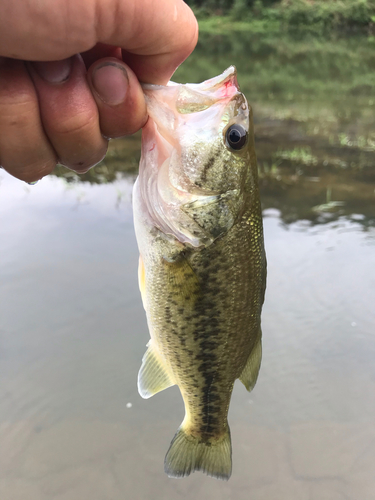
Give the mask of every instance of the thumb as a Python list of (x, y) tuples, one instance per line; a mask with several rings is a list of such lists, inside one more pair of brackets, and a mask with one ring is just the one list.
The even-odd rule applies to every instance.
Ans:
[(99, 111), (101, 132), (105, 137), (113, 138), (131, 134), (137, 131), (144, 125), (147, 120), (146, 106), (143, 93), (141, 87), (137, 78), (131, 69), (124, 63), (118, 59), (107, 57), (97, 61), (89, 68), (87, 78)]

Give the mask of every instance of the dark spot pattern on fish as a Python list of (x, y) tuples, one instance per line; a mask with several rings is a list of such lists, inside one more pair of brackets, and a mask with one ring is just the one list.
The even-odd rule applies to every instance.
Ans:
[(207, 174), (209, 170), (210, 169), (214, 166), (215, 162), (218, 157), (218, 153), (219, 153), (218, 151), (217, 154), (215, 156), (211, 156), (207, 162), (203, 165), (203, 169), (201, 174), (200, 181), (202, 183), (206, 181), (207, 179)]
[[(249, 272), (251, 256), (246, 253), (247, 244), (242, 237), (238, 237), (238, 248), (244, 248), (242, 261), (237, 262), (223, 244), (220, 236), (212, 246), (197, 252), (190, 248), (174, 262), (166, 261), (164, 265), (165, 275), (155, 273), (154, 291), (161, 300), (162, 310), (155, 308), (153, 312), (153, 320), (158, 326), (159, 342), (164, 344), (164, 358), (171, 361), (171, 367), (188, 409), (190, 431), (204, 443), (208, 444), (224, 434), (227, 428), (227, 412), (234, 380), (239, 375), (236, 371), (237, 357), (233, 366), (227, 363), (234, 350), (231, 344), (237, 328), (243, 331), (254, 329), (252, 317), (257, 317), (257, 310), (250, 310), (245, 314), (242, 325), (238, 325), (236, 315), (228, 316), (233, 307), (233, 302), (228, 301), (228, 287), (233, 286), (232, 277), (237, 274), (244, 275), (244, 287), (236, 295), (239, 306), (234, 306), (241, 312), (242, 299), (249, 291), (246, 280), (254, 279)], [(242, 345), (239, 356), (244, 358), (251, 347), (250, 343)], [(260, 303), (259, 298), (254, 297), (253, 305)], [(243, 262), (249, 262), (249, 267), (244, 266)], [(244, 222), (243, 227), (247, 231), (248, 226)]]

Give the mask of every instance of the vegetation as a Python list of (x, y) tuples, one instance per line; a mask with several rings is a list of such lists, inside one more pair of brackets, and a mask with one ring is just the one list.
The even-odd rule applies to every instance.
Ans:
[[(286, 223), (301, 219), (322, 223), (353, 214), (361, 214), (360, 223), (365, 227), (375, 227), (374, 207), (375, 197), (375, 35), (365, 31), (344, 36), (338, 30), (323, 34), (311, 29), (280, 31), (281, 24), (276, 15), (266, 20), (264, 12), (286, 7), (286, 2), (269, 2), (253, 21), (233, 21), (235, 12), (223, 10), (223, 16), (213, 16), (200, 21), (200, 35), (197, 48), (174, 75), (173, 80), (181, 83), (202, 81), (220, 73), (233, 63), (238, 69), (238, 80), (253, 109), (258, 163), (263, 206), (277, 208)], [(80, 181), (98, 183), (113, 182), (125, 175), (136, 176), (140, 154), (140, 134), (127, 138), (111, 141), (106, 159), (81, 177), (59, 166), (55, 172), (73, 186)], [(254, 15), (256, 4), (241, 0)], [(326, 3), (349, 4), (346, 0)]]
[(207, 26), (212, 28), (213, 16), (220, 17), (216, 21), (217, 26), (230, 25), (234, 22), (249, 23), (259, 27), (259, 23), (266, 23), (267, 30), (274, 29), (290, 31), (308, 31), (316, 33), (329, 33), (333, 31), (362, 30), (375, 31), (375, 0), (233, 0), (186, 0), (201, 21), (203, 29)]
[[(372, 148), (375, 139), (373, 135), (375, 110), (375, 38), (368, 36), (355, 36), (339, 39), (325, 39), (307, 34), (297, 40), (292, 36), (272, 33), (236, 32), (227, 33), (202, 33), (197, 48), (190, 58), (182, 65), (174, 76), (175, 81), (188, 82), (199, 82), (218, 74), (233, 63), (238, 68), (238, 78), (242, 89), (253, 106), (255, 118), (269, 117), (275, 120), (294, 121), (304, 124), (306, 133), (312, 136), (322, 135), (333, 144), (348, 145), (352, 144)], [(289, 123), (287, 129), (291, 129), (293, 124)]]

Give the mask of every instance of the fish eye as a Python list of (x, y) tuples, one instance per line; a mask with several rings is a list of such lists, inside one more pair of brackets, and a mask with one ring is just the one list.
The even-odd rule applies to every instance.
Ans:
[(226, 134), (226, 144), (233, 150), (239, 151), (246, 143), (247, 141), (247, 131), (242, 125), (234, 124), (227, 129)]

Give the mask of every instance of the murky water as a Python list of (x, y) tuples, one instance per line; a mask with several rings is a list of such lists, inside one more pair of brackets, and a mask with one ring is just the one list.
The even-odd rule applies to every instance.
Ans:
[[(359, 109), (351, 123), (325, 120), (326, 103), (316, 98), (313, 117), (301, 119), (281, 97), (274, 105), (258, 94), (254, 107), (260, 168), (269, 276), (263, 318), (264, 352), (260, 378), (254, 391), (249, 395), (239, 382), (235, 387), (229, 415), (233, 447), (233, 477), (225, 484), (197, 473), (183, 480), (169, 480), (163, 473), (164, 454), (183, 417), (183, 402), (175, 386), (144, 402), (137, 393), (136, 378), (149, 335), (137, 285), (138, 254), (132, 225), (131, 192), (138, 149), (138, 138), (114, 143), (107, 161), (83, 178), (102, 183), (76, 182), (52, 176), (31, 187), (0, 172), (0, 498), (6, 500), (116, 500), (123, 498), (270, 500), (375, 500), (375, 195), (374, 152), (371, 143), (375, 127), (367, 112), (369, 95), (354, 96), (352, 104), (342, 88), (341, 101)], [(332, 139), (313, 128), (329, 122)], [(225, 53), (214, 62), (222, 70), (229, 56)], [(297, 113), (309, 106), (303, 97)], [(294, 114), (279, 118), (282, 109)], [(262, 52), (263, 64), (271, 64)]]

